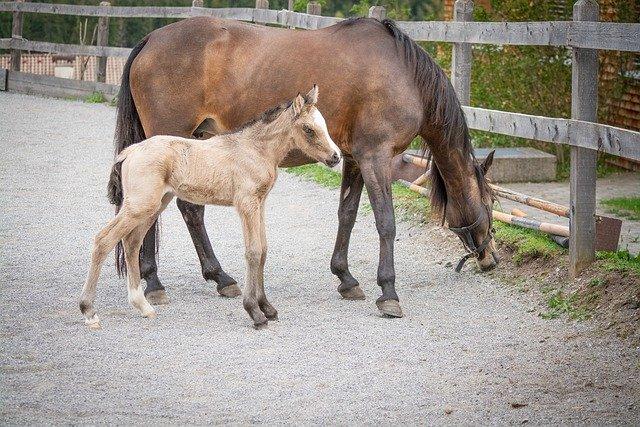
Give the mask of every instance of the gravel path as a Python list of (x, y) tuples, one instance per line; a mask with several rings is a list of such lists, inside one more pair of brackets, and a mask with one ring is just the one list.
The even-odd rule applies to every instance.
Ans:
[[(368, 300), (356, 302), (340, 300), (328, 266), (337, 224), (337, 193), (282, 173), (268, 203), (267, 292), (282, 318), (264, 331), (254, 331), (240, 301), (218, 298), (213, 285), (202, 280), (195, 252), (174, 203), (163, 216), (161, 275), (173, 302), (159, 309), (159, 317), (151, 321), (139, 317), (127, 305), (125, 284), (114, 274), (112, 260), (105, 266), (98, 290), (97, 306), (104, 326), (100, 332), (88, 331), (75, 304), (86, 272), (92, 235), (113, 215), (104, 195), (112, 155), (111, 141), (115, 110), (111, 107), (0, 92), (0, 160), (2, 220), (0, 227), (0, 424), (188, 423), (349, 424), (381, 423), (388, 424), (620, 423), (631, 424), (640, 421), (640, 361), (638, 350), (597, 334), (588, 322), (579, 324), (538, 318), (533, 301), (467, 268), (460, 276), (442, 261), (456, 261), (461, 251), (442, 230), (398, 224), (397, 283), (406, 317), (397, 321), (379, 317), (375, 308), (378, 240), (371, 215), (361, 216), (355, 226), (350, 260), (354, 275), (360, 279)], [(236, 215), (226, 208), (207, 208), (207, 221), (217, 253), (227, 271), (242, 282), (244, 273), (241, 231)]]

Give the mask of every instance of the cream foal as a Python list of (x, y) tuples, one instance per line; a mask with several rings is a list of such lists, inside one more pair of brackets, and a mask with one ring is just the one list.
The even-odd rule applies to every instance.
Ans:
[[(269, 319), (277, 319), (277, 311), (268, 301), (264, 292), (263, 273), (267, 249), (264, 218), (264, 201), (276, 181), (278, 165), (292, 149), (298, 149), (308, 156), (329, 165), (335, 165), (340, 160), (341, 152), (329, 135), (324, 118), (316, 107), (318, 89), (315, 85), (305, 98), (299, 95), (291, 103), (274, 108), (235, 133), (219, 135), (207, 140), (199, 140), (168, 136), (155, 136), (125, 149), (116, 157), (115, 164), (121, 163), (121, 184), (124, 196), (122, 207), (114, 218), (98, 234), (95, 239), (90, 268), (80, 299), (80, 308), (88, 325), (93, 328), (100, 327), (99, 319), (93, 307), (100, 270), (105, 258), (122, 239), (128, 274), (128, 301), (146, 317), (155, 317), (155, 311), (145, 297), (140, 285), (139, 254), (142, 241), (147, 231), (174, 196), (191, 203), (234, 206), (240, 215), (243, 229), (247, 270), (243, 302), (256, 327), (266, 326)], [(112, 179), (117, 179), (117, 169), (115, 165)]]

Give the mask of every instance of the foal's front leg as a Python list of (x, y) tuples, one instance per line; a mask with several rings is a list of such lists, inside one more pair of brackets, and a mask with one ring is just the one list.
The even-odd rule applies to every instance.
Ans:
[(268, 302), (264, 293), (263, 280), (263, 273), (264, 261), (266, 258), (266, 241), (263, 241), (264, 232), (263, 209), (261, 201), (257, 200), (241, 204), (238, 208), (242, 223), (245, 246), (245, 255), (247, 267), (246, 272), (246, 282), (243, 300), (243, 306), (253, 320), (255, 328), (261, 328), (266, 327), (268, 320), (266, 314), (277, 316), (277, 313), (266, 313), (262, 311), (261, 306), (265, 306), (265, 303), (272, 308)]

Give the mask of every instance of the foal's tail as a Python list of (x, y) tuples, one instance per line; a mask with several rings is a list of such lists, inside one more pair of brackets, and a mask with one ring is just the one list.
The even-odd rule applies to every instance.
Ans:
[[(117, 118), (115, 134), (115, 153), (117, 157), (126, 147), (139, 142), (145, 139), (144, 131), (131, 93), (130, 82), (130, 71), (132, 63), (147, 43), (148, 37), (146, 35), (133, 49), (124, 67), (117, 102)], [(123, 159), (117, 159), (112, 169), (107, 189), (110, 202), (116, 206), (116, 214), (122, 205), (123, 199), (121, 173), (121, 163)], [(126, 266), (124, 258), (124, 251), (121, 241), (116, 245), (116, 270), (121, 276), (126, 274)], [(157, 223), (153, 226), (157, 227)]]

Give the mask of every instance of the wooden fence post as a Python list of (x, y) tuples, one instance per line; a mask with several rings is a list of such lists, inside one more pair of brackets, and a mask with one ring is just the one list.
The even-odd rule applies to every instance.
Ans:
[[(101, 16), (98, 20), (97, 39), (96, 46), (108, 46), (109, 34), (109, 20), (108, 16)], [(97, 58), (96, 77), (96, 82), (106, 83), (107, 63), (107, 56), (101, 56)], [(111, 5), (109, 1), (101, 1), (100, 6), (107, 7)]]
[[(471, 44), (465, 43), (453, 43), (451, 81), (461, 104), (466, 106), (470, 105), (471, 66), (472, 64), (472, 48)], [(473, 20), (473, 9), (474, 5), (472, 0), (456, 0), (454, 6), (454, 21), (462, 21), (467, 22)]]
[[(11, 39), (22, 39), (22, 35), (23, 25), (24, 16), (22, 12), (14, 12), (12, 18), (12, 32)], [(20, 71), (21, 67), (21, 50), (15, 49), (11, 49), (11, 71)], [(13, 0), (17, 3), (25, 2), (23, 0)]]
[(381, 21), (386, 18), (386, 10), (384, 6), (371, 6), (368, 13), (368, 17), (370, 18), (374, 18), (380, 21)]
[[(595, 224), (597, 151), (581, 147), (571, 146), (570, 170), (570, 274), (573, 278), (578, 274), (595, 259)], [(573, 48), (572, 63), (572, 105), (571, 118), (579, 120), (597, 122), (598, 82), (598, 59), (597, 50), (591, 49)], [(597, 21), (599, 17), (599, 6), (595, 0), (578, 0), (573, 7), (573, 21)]]
[(307, 5), (307, 14), (316, 15), (321, 15), (321, 5), (317, 2), (313, 1), (309, 1)]

